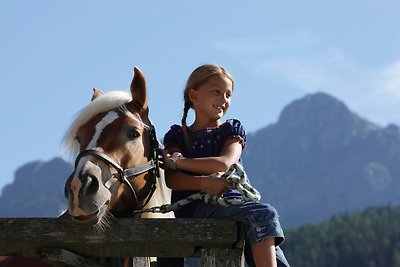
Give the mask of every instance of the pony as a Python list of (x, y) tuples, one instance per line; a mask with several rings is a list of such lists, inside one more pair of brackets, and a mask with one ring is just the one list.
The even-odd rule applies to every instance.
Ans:
[[(65, 150), (76, 157), (74, 170), (67, 180), (65, 186), (65, 193), (67, 200), (68, 213), (75, 221), (93, 223), (97, 230), (103, 230), (107, 225), (107, 221), (110, 216), (121, 217), (132, 217), (135, 212), (144, 208), (158, 206), (170, 202), (171, 190), (167, 188), (162, 170), (159, 165), (159, 143), (157, 139), (155, 129), (149, 118), (149, 110), (146, 93), (146, 83), (143, 73), (135, 66), (129, 93), (117, 91), (104, 93), (94, 88), (92, 100), (76, 117), (63, 138), (62, 145)], [(173, 218), (172, 214), (137, 213), (141, 218)]]
[[(150, 121), (145, 77), (138, 67), (134, 67), (134, 75), (130, 87), (130, 92), (113, 91), (108, 93), (102, 93), (99, 89), (94, 89), (92, 98), (90, 103), (80, 111), (68, 129), (62, 141), (62, 147), (72, 156), (76, 156), (74, 170), (67, 180), (65, 186), (65, 195), (67, 199), (67, 214), (75, 221), (94, 224), (95, 231), (103, 231), (108, 225), (108, 217), (174, 218), (173, 212), (164, 214), (139, 211), (171, 202), (171, 191), (165, 184), (164, 173), (159, 164), (159, 144), (154, 127)], [(150, 260), (154, 263), (154, 258)]]

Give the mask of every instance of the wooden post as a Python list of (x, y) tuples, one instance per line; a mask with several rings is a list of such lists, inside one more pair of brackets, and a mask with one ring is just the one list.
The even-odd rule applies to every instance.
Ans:
[(201, 266), (204, 267), (244, 267), (244, 263), (243, 250), (236, 248), (231, 249), (225, 248), (203, 248), (201, 251)]
[(237, 233), (237, 240), (231, 248), (201, 248), (201, 267), (245, 267), (244, 250), (244, 232), (243, 225), (238, 224)]

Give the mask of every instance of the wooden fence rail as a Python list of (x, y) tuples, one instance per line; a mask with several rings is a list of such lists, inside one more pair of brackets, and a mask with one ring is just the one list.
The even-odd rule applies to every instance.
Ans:
[(69, 265), (82, 265), (81, 261), (88, 257), (144, 257), (148, 256), (159, 257), (201, 257), (201, 266), (214, 267), (240, 267), (244, 266), (243, 253), (243, 231), (240, 224), (229, 220), (199, 219), (116, 219), (110, 220), (110, 226), (100, 233), (95, 233), (93, 226), (55, 218), (0, 218), (0, 256), (41, 256), (52, 262), (65, 262), (69, 261)]

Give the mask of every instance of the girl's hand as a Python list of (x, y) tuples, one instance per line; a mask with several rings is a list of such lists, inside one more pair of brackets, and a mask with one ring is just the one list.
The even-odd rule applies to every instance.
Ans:
[(162, 167), (165, 169), (173, 170), (177, 170), (176, 160), (179, 158), (183, 159), (184, 158), (181, 153), (177, 152), (175, 152), (171, 155), (165, 151), (163, 151), (163, 162)]
[(225, 180), (221, 179), (221, 176), (225, 173), (221, 172), (219, 172), (206, 176), (200, 180), (200, 184), (201, 190), (202, 191), (213, 196), (219, 196), (226, 192), (233, 187), (233, 185)]

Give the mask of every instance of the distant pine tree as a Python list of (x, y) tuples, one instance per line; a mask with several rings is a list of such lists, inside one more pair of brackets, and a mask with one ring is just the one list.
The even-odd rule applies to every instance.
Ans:
[(352, 267), (356, 266), (371, 267), (396, 267), (400, 266), (400, 207), (390, 207), (373, 208), (369, 208), (363, 212), (354, 213), (342, 215), (335, 215), (327, 222), (312, 226), (305, 226), (295, 229), (286, 231), (286, 241), (282, 247), (288, 259), (292, 266), (311, 267)]

